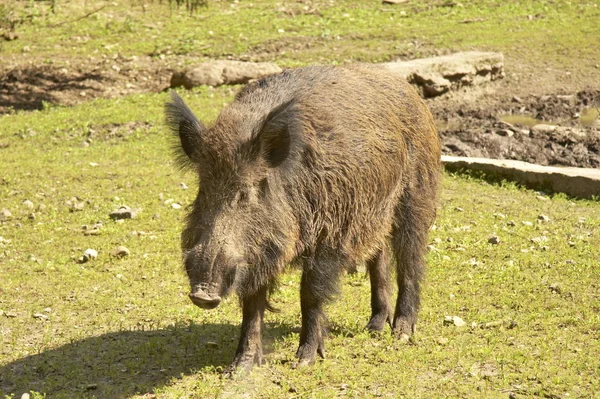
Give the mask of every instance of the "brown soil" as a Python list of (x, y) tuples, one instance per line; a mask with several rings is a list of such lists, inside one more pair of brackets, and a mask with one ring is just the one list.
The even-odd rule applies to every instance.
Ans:
[[(600, 118), (591, 119), (585, 115), (595, 115), (600, 107), (600, 72), (593, 74), (566, 74), (560, 71), (546, 69), (541, 71), (506, 60), (507, 78), (488, 87), (455, 93), (427, 101), (439, 124), (444, 154), (521, 160), (546, 165), (558, 165), (600, 168)], [(165, 58), (145, 56), (135, 57), (100, 57), (56, 59), (48, 62), (23, 55), (5, 59), (0, 68), (0, 114), (20, 110), (42, 109), (47, 105), (72, 105), (96, 98), (113, 98), (136, 93), (159, 92), (168, 88), (172, 72), (192, 62), (192, 58), (172, 55)], [(535, 123), (531, 118), (543, 123), (561, 126), (553, 131), (543, 131), (527, 126)]]

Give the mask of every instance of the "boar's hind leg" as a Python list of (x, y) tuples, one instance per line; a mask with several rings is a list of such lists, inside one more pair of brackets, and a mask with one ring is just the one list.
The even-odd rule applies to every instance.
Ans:
[(371, 331), (381, 331), (385, 326), (386, 321), (391, 322), (391, 309), (389, 301), (390, 293), (389, 281), (390, 277), (389, 271), (390, 255), (388, 246), (386, 245), (372, 258), (367, 261), (367, 267), (370, 279), (371, 287), (371, 305), (372, 313), (371, 318), (366, 328)]
[(315, 363), (317, 353), (323, 358), (325, 357), (324, 340), (326, 335), (325, 320), (325, 315), (322, 308), (325, 302), (332, 299), (337, 290), (337, 286), (340, 267), (326, 267), (333, 265), (329, 262), (316, 263), (311, 261), (312, 265), (306, 265), (302, 275), (301, 284), (301, 302), (302, 324), (300, 336), (300, 343), (296, 356), (299, 360), (298, 365), (301, 366), (309, 365)]
[(241, 330), (241, 334), (237, 350), (229, 372), (238, 369), (243, 371), (247, 371), (255, 364), (260, 365), (262, 361), (262, 351), (261, 328), (267, 301), (266, 298), (267, 290), (263, 289), (254, 295), (247, 298), (242, 298), (242, 303), (243, 317)]
[(392, 235), (392, 244), (397, 263), (397, 272), (398, 294), (392, 327), (394, 333), (398, 338), (405, 339), (409, 338), (416, 329), (416, 324), (420, 301), (420, 282), (424, 269), (424, 256), (427, 243), (427, 234), (435, 212), (433, 199), (428, 202), (426, 190), (418, 196), (413, 195), (408, 189), (400, 203), (396, 206), (394, 229)]

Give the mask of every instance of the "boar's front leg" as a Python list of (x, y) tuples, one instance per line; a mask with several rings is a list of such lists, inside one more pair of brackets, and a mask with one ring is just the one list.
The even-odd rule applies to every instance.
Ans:
[(339, 268), (335, 267), (323, 267), (323, 264), (306, 266), (301, 278), (301, 303), (302, 325), (300, 335), (300, 343), (296, 355), (298, 359), (298, 366), (302, 366), (314, 364), (318, 353), (323, 359), (325, 356), (324, 339), (326, 335), (326, 329), (325, 324), (326, 318), (322, 308), (325, 302), (331, 299), (337, 291), (337, 285), (339, 273)]
[(262, 349), (261, 328), (267, 301), (266, 298), (267, 290), (265, 288), (253, 295), (242, 299), (243, 318), (242, 322), (240, 339), (234, 359), (229, 371), (230, 372), (235, 370), (246, 371), (250, 370), (254, 364), (260, 365), (262, 361)]

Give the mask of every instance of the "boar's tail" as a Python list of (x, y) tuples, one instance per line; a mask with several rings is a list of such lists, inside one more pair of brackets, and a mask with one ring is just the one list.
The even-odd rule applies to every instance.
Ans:
[(266, 306), (265, 307), (269, 312), (276, 313), (280, 313), (281, 311), (280, 309), (275, 307), (267, 300)]
[(175, 91), (171, 91), (171, 101), (167, 102), (165, 106), (166, 123), (174, 135), (174, 140), (172, 146), (176, 161), (180, 168), (184, 169), (192, 167), (199, 162), (202, 140), (202, 135), (206, 129), (202, 123), (187, 106), (181, 98)]

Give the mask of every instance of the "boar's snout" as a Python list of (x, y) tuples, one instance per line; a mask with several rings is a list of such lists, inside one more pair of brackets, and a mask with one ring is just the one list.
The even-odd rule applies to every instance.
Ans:
[[(222, 248), (215, 251), (211, 251), (204, 247), (199, 245), (187, 253), (184, 260), (188, 277), (190, 281), (191, 290), (189, 297), (194, 304), (204, 309), (213, 309), (217, 307), (221, 301), (223, 296), (227, 296), (232, 289), (238, 267), (243, 264), (243, 260), (234, 252), (225, 248)], [(216, 252), (217, 256), (210, 255)]]
[(200, 288), (196, 288), (194, 291), (189, 294), (189, 297), (194, 304), (199, 307), (205, 309), (214, 309), (219, 305), (221, 301), (221, 297), (217, 295), (211, 296), (205, 291)]

